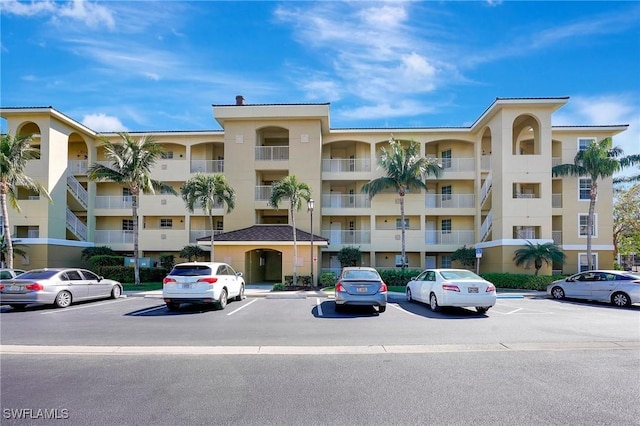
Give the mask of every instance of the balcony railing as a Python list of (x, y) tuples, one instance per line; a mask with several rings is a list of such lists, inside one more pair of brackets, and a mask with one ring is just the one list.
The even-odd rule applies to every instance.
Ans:
[[(476, 159), (474, 158), (437, 158), (438, 163), (442, 166), (444, 172), (466, 172), (475, 171)], [(434, 156), (429, 158), (435, 158)]]
[(562, 164), (562, 159), (559, 157), (553, 157), (552, 160), (552, 167)]
[(475, 194), (426, 194), (426, 202), (425, 206), (428, 208), (471, 208), (475, 207)]
[(516, 193), (515, 193), (513, 198), (524, 199), (532, 199), (541, 198), (535, 194)]
[(69, 160), (68, 163), (68, 173), (74, 175), (84, 175), (87, 173), (88, 167), (88, 161), (86, 160)]
[(552, 208), (562, 208), (562, 194), (552, 194)]
[[(189, 231), (189, 242), (192, 243), (196, 243), (199, 238), (208, 237), (210, 237), (211, 233), (211, 231), (207, 229), (205, 230), (193, 230)], [(215, 240), (215, 236), (224, 232), (223, 230), (215, 230), (214, 233), (214, 238)]]
[(456, 245), (475, 244), (475, 230), (454, 230), (450, 231), (436, 230), (427, 230), (425, 233), (425, 243), (432, 245)]
[(95, 196), (95, 208), (100, 209), (132, 209), (132, 196)]
[(267, 201), (270, 199), (272, 192), (272, 186), (270, 185), (257, 185), (255, 189), (255, 200), (258, 201)]
[(88, 207), (88, 192), (73, 175), (67, 173), (67, 185), (69, 189), (75, 196), (83, 205), (84, 207)]
[(330, 194), (322, 194), (322, 208), (371, 208), (371, 203), (368, 194)]
[(95, 243), (106, 244), (132, 244), (134, 239), (133, 231), (125, 230), (95, 230)]
[(562, 231), (552, 231), (552, 237), (554, 244), (559, 245), (563, 244), (562, 243)]
[(66, 224), (67, 228), (71, 231), (79, 238), (83, 241), (86, 241), (87, 237), (87, 227), (71, 210), (67, 208), (66, 213)]
[(480, 234), (481, 236), (481, 241), (483, 241), (487, 236), (492, 226), (492, 211), (490, 211), (483, 222), (481, 226)]
[(491, 189), (492, 185), (492, 174), (493, 173), (489, 172), (481, 188), (480, 197), (480, 202), (483, 204), (486, 199)]
[(519, 239), (524, 239), (528, 240), (537, 238), (536, 235), (535, 229), (519, 229), (521, 230), (517, 230), (514, 234), (514, 238)]
[(371, 230), (322, 230), (321, 235), (325, 238), (329, 239), (330, 244), (371, 244)]
[(190, 163), (190, 173), (224, 173), (224, 160), (206, 160), (192, 159)]
[(325, 172), (371, 172), (371, 160), (368, 158), (362, 159), (356, 158), (351, 159), (322, 159), (322, 171)]
[(260, 161), (269, 161), (273, 160), (278, 161), (284, 161), (289, 160), (289, 146), (260, 146), (255, 148), (255, 160)]
[(489, 155), (482, 155), (481, 158), (481, 170), (491, 170), (491, 156)]

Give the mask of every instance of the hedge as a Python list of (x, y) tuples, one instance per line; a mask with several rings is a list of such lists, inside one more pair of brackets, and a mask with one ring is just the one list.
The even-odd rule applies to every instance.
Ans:
[[(121, 265), (117, 266), (103, 266), (95, 268), (94, 271), (98, 275), (124, 283), (135, 283), (134, 271), (134, 267)], [(169, 272), (164, 268), (139, 268), (141, 282), (162, 282), (164, 278)]]

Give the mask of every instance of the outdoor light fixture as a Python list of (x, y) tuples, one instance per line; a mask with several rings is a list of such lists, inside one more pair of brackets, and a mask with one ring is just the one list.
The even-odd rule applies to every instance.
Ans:
[(311, 285), (315, 288), (313, 269), (314, 271), (314, 261), (313, 238), (314, 240), (313, 231), (313, 219), (314, 201), (311, 197), (307, 202), (308, 211), (310, 214), (310, 222), (311, 220), (310, 231), (311, 236), (310, 239), (310, 271)]

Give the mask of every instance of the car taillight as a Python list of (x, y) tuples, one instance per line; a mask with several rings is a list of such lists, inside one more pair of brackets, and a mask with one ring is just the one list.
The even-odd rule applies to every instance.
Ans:
[(33, 291), (40, 291), (44, 289), (44, 286), (39, 283), (33, 283), (25, 286), (25, 289)]
[(486, 292), (492, 292), (496, 290), (494, 286), (492, 285), (488, 285), (486, 289)]
[(335, 291), (338, 292), (344, 292), (345, 290), (343, 286), (339, 281), (335, 286)]
[(460, 290), (458, 286), (456, 285), (447, 284), (443, 284), (442, 286), (443, 290), (448, 291), (460, 292)]
[(198, 282), (205, 282), (211, 284), (217, 283), (218, 279), (217, 277), (204, 277), (206, 278), (202, 278), (198, 279)]
[(0, 290), (1, 292), (4, 288), (4, 285), (0, 284)]
[(387, 287), (386, 283), (382, 282), (380, 288), (379, 292), (387, 292)]
[(175, 283), (176, 281), (175, 279), (166, 277), (163, 280), (163, 285), (165, 285), (169, 283)]
[(636, 280), (631, 282), (634, 284), (640, 284), (640, 280)]

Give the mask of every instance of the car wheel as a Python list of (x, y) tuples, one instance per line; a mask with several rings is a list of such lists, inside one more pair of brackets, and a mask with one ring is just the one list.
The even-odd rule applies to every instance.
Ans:
[(176, 302), (167, 302), (166, 305), (168, 310), (171, 311), (176, 311), (180, 308), (179, 307), (180, 304)]
[(220, 311), (221, 310), (225, 309), (226, 306), (228, 301), (227, 297), (228, 297), (227, 291), (226, 289), (222, 289), (219, 300), (217, 303), (217, 307)]
[(70, 292), (66, 291), (61, 291), (56, 297), (54, 302), (54, 306), (58, 308), (65, 308), (71, 305), (72, 301), (72, 296)]
[(411, 291), (410, 287), (409, 289), (408, 287), (406, 290), (406, 298), (408, 302), (413, 302)]
[(379, 306), (378, 308), (378, 312), (380, 313), (384, 313), (386, 310), (386, 305), (384, 306)]
[(10, 306), (15, 310), (21, 310), (19, 311), (25, 310), (27, 305), (25, 304), (11, 304)]
[(121, 296), (122, 292), (122, 288), (118, 285), (117, 285), (113, 287), (111, 294), (111, 298), (116, 299), (117, 299)]
[(560, 287), (553, 287), (551, 291), (551, 294), (554, 299), (563, 299), (565, 298), (565, 294), (563, 289)]
[(626, 294), (621, 292), (617, 292), (612, 295), (611, 302), (614, 305), (620, 307), (627, 307), (631, 305), (630, 297)]
[(440, 310), (440, 307), (439, 307), (436, 295), (433, 293), (431, 293), (430, 296), (430, 301), (429, 306), (430, 304), (430, 309), (434, 312), (436, 312)]
[(476, 307), (476, 311), (480, 314), (484, 314), (485, 313), (489, 310), (490, 307)]
[(245, 286), (243, 285), (241, 285), (240, 291), (238, 295), (235, 298), (236, 301), (240, 301), (244, 299)]

